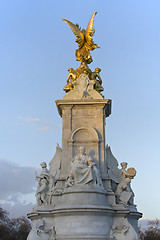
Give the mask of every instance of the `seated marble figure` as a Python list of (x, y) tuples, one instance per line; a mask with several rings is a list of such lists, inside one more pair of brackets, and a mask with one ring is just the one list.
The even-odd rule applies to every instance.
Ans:
[(131, 180), (128, 178), (124, 178), (117, 186), (116, 193), (115, 191), (117, 199), (117, 203), (122, 204), (125, 206), (132, 205), (133, 205), (134, 192), (132, 190), (130, 186)]
[(79, 149), (79, 154), (74, 157), (71, 164), (71, 170), (69, 176), (69, 177), (66, 183), (66, 187), (70, 187), (76, 185), (85, 185), (91, 183), (96, 186), (99, 186), (103, 188), (103, 184), (101, 179), (99, 170), (97, 166), (91, 157), (92, 156), (89, 156), (85, 153), (86, 149), (83, 145)]

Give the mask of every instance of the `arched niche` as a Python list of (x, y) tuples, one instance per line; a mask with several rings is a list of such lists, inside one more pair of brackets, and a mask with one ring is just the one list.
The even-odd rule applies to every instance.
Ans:
[(99, 144), (100, 140), (97, 132), (94, 128), (90, 128), (80, 127), (82, 128), (78, 128), (72, 132), (69, 141), (71, 150), (71, 154), (72, 158), (78, 154), (79, 152), (79, 148), (80, 146), (84, 146), (86, 147), (86, 151), (87, 155), (90, 155), (96, 162), (98, 161), (99, 163)]

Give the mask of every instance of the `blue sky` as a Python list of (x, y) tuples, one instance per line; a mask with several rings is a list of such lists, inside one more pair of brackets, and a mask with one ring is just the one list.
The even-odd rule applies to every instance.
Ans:
[[(94, 26), (96, 30), (94, 40), (101, 48), (92, 52), (93, 62), (90, 67), (93, 71), (95, 67), (100, 67), (105, 97), (112, 99), (112, 115), (107, 119), (106, 130), (106, 141), (111, 147), (113, 153), (119, 162), (127, 161), (129, 167), (135, 167), (137, 171), (137, 176), (132, 182), (132, 187), (136, 195), (135, 202), (138, 206), (138, 210), (144, 213), (144, 218), (160, 218), (160, 210), (159, 203), (160, 195), (159, 191), (160, 159), (160, 123), (160, 29), (160, 2), (156, 0), (136, 0), (132, 1), (124, 0), (77, 1), (31, 0), (24, 1), (18, 0), (0, 0), (0, 7), (0, 137), (0, 160), (1, 166), (0, 170), (1, 188), (1, 195), (0, 199), (1, 205), (16, 214), (21, 214), (31, 210), (31, 201), (34, 202), (35, 181), (34, 172), (42, 161), (49, 163), (54, 155), (57, 141), (61, 146), (61, 119), (57, 111), (55, 100), (60, 99), (64, 96), (63, 88), (66, 83), (69, 67), (77, 68), (79, 64), (76, 60), (74, 52), (77, 47), (75, 37), (67, 25), (59, 18), (65, 18), (75, 23), (79, 23), (81, 27), (86, 27), (89, 19), (95, 10), (97, 10)], [(12, 186), (6, 182), (12, 182)]]

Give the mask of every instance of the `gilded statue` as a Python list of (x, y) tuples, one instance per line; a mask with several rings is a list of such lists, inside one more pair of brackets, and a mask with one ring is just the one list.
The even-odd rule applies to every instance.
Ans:
[(90, 79), (95, 81), (94, 89), (98, 91), (99, 93), (105, 90), (104, 89), (102, 86), (102, 80), (99, 73), (100, 73), (101, 69), (99, 68), (95, 68), (95, 72), (92, 72), (90, 75)]
[(76, 60), (81, 62), (81, 65), (76, 69), (70, 68), (68, 69), (69, 73), (67, 79), (67, 83), (63, 89), (66, 93), (67, 93), (74, 89), (74, 85), (73, 83), (78, 79), (81, 74), (85, 74), (88, 75), (89, 79), (95, 81), (94, 88), (94, 89), (100, 93), (105, 89), (102, 86), (102, 80), (99, 73), (100, 73), (101, 69), (97, 67), (93, 73), (87, 64), (89, 64), (93, 61), (90, 52), (99, 47), (98, 45), (94, 43), (92, 38), (95, 32), (95, 29), (93, 28), (94, 18), (97, 13), (96, 11), (95, 11), (90, 19), (90, 20), (86, 29), (81, 29), (78, 24), (74, 24), (68, 20), (62, 18), (62, 20), (66, 22), (69, 26), (77, 38), (76, 41), (78, 44), (78, 49), (75, 50)]
[(72, 90), (73, 90), (73, 83), (77, 78), (77, 73), (73, 68), (69, 68), (68, 71), (69, 73), (67, 79), (67, 83), (65, 87), (63, 89), (66, 93)]
[(67, 79), (67, 83), (63, 89), (66, 93), (67, 93), (74, 89), (73, 84), (78, 78), (82, 73), (84, 73), (88, 75), (89, 77), (92, 73), (93, 72), (89, 69), (88, 65), (84, 65), (84, 64), (82, 65), (78, 68), (75, 70), (73, 68), (69, 68), (68, 71), (69, 73)]
[(90, 51), (92, 51), (97, 48), (99, 48), (97, 44), (94, 43), (92, 38), (95, 32), (95, 30), (93, 27), (94, 18), (97, 13), (95, 10), (90, 20), (86, 29), (81, 29), (78, 24), (74, 24), (68, 20), (62, 18), (62, 20), (66, 22), (70, 27), (73, 32), (77, 38), (76, 41), (78, 44), (78, 46), (79, 48), (75, 50), (76, 60), (81, 62), (81, 65), (86, 64), (84, 65), (89, 64), (93, 61), (91, 55), (90, 56)]

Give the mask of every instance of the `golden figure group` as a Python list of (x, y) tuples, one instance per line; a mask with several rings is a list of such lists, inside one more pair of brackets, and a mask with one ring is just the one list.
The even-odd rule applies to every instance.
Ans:
[(77, 37), (76, 41), (78, 44), (79, 48), (75, 50), (76, 60), (81, 62), (81, 63), (80, 67), (75, 70), (73, 68), (69, 68), (68, 70), (69, 74), (68, 73), (67, 83), (64, 88), (63, 90), (67, 93), (74, 89), (73, 83), (77, 80), (79, 76), (83, 73), (87, 74), (90, 80), (95, 80), (94, 89), (98, 91), (99, 93), (103, 91), (104, 89), (102, 86), (102, 80), (99, 73), (100, 73), (101, 69), (96, 67), (94, 72), (91, 71), (87, 64), (89, 64), (93, 61), (89, 51), (93, 51), (95, 48), (99, 48), (97, 44), (94, 43), (92, 38), (95, 32), (95, 30), (93, 27), (94, 18), (97, 13), (95, 10), (90, 20), (86, 29), (81, 29), (77, 23), (76, 25), (69, 21), (65, 19), (61, 19), (64, 21), (68, 24), (73, 32), (76, 36)]
[(95, 68), (95, 71), (93, 72), (89, 69), (87, 65), (81, 65), (80, 67), (75, 70), (73, 68), (69, 68), (68, 71), (69, 73), (67, 79), (67, 83), (63, 89), (66, 93), (67, 93), (74, 89), (73, 83), (77, 80), (79, 76), (83, 73), (87, 74), (90, 80), (94, 80), (94, 89), (100, 93), (105, 89), (102, 86), (102, 80), (99, 73), (100, 73), (101, 69), (99, 68)]

